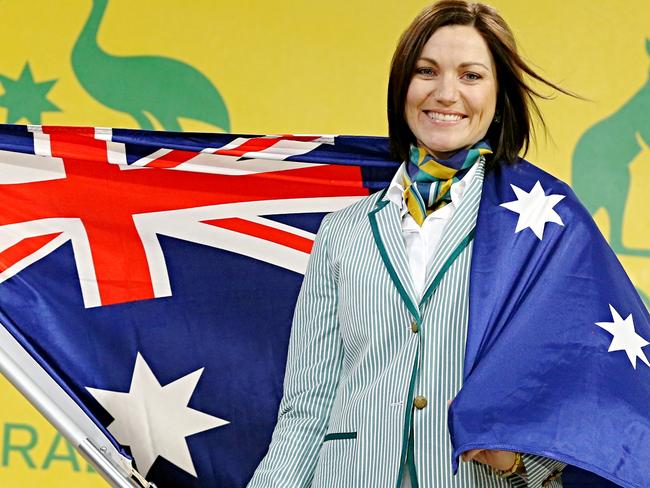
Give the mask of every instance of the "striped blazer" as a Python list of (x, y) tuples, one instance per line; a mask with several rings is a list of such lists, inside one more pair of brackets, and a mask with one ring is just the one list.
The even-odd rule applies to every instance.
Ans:
[[(248, 488), (338, 488), (400, 487), (412, 427), (415, 463), (419, 487), (506, 487), (515, 485), (493, 476), (487, 466), (463, 465), (457, 478), (451, 475), (451, 451), (446, 425), (447, 401), (454, 397), (461, 385), (468, 310), (468, 284), (473, 234), (482, 187), (483, 169), (482, 163), (448, 226), (427, 275), (424, 296), (416, 296), (402, 239), (400, 209), (385, 198), (383, 193), (372, 195), (345, 209), (326, 216), (319, 230), (295, 311), (285, 377), (285, 390), (269, 451), (252, 478)], [(543, 466), (529, 486), (540, 486), (555, 466)]]

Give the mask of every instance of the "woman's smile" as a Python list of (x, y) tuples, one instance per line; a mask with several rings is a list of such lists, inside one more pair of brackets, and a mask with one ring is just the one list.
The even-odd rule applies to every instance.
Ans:
[(466, 118), (466, 115), (458, 112), (447, 111), (437, 110), (424, 110), (423, 112), (432, 122), (439, 123), (444, 126), (447, 125), (455, 125), (455, 123), (459, 122)]

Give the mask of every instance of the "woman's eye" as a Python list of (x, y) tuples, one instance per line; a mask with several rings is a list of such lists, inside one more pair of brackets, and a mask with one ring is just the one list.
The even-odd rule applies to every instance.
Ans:
[(470, 81), (476, 81), (482, 78), (481, 75), (480, 75), (476, 73), (471, 72), (463, 74), (464, 78)]
[(435, 72), (433, 68), (429, 67), (417, 67), (416, 70), (416, 74), (424, 76), (434, 76)]

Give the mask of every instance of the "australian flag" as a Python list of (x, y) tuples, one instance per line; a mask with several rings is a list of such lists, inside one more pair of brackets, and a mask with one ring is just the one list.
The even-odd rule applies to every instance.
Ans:
[[(0, 129), (0, 355), (3, 369), (27, 371), (36, 387), (46, 392), (87, 440), (126, 473), (132, 457), (139, 472), (161, 487), (244, 487), (268, 447), (280, 400), (292, 312), (321, 216), (387, 186), (399, 163), (389, 160), (386, 139), (373, 137), (205, 134), (188, 134), (110, 129), (2, 125)], [(517, 287), (511, 283), (472, 292), (484, 296), (473, 313), (486, 323), (470, 323), (466, 377), (468, 401), (459, 396), (452, 406), (455, 445), (492, 443), (500, 426), (489, 418), (494, 406), (485, 405), (486, 417), (476, 429), (463, 405), (484, 406), (469, 399), (491, 385), (476, 378), (491, 376), (487, 352), (498, 346), (517, 351), (518, 362), (541, 364), (538, 379), (548, 379), (558, 403), (543, 403), (545, 416), (534, 410), (525, 427), (541, 433), (516, 446), (570, 462), (628, 487), (650, 486), (649, 472), (634, 474), (637, 465), (648, 457), (650, 368), (644, 348), (650, 339), (648, 316), (611, 252), (597, 256), (598, 268), (576, 270), (565, 294), (567, 303), (581, 293), (597, 293), (584, 285), (587, 272), (602, 277), (598, 286), (622, 289), (608, 303), (604, 296), (601, 310), (565, 309), (552, 300), (534, 301), (525, 286), (509, 296), (555, 310), (553, 328), (539, 323), (541, 336), (576, 327), (578, 316), (586, 331), (556, 338), (553, 349), (517, 346), (504, 324), (513, 316), (524, 323), (526, 314), (498, 294)], [(492, 187), (487, 179), (484, 198), (493, 198), (495, 218), (487, 217), (485, 230), (499, 219), (504, 239), (516, 235), (526, 240), (514, 254), (536, 270), (547, 269), (548, 254), (574, 253), (554, 236), (571, 221), (563, 207), (579, 204), (564, 188), (557, 192), (548, 182), (497, 176)], [(590, 360), (589, 384), (575, 385), (575, 374), (549, 378), (542, 366), (556, 360), (570, 372), (583, 367), (585, 356)], [(560, 423), (574, 423), (585, 435), (558, 440), (553, 449), (546, 443)], [(574, 470), (565, 486), (613, 486), (605, 480), (585, 482), (587, 474)], [(542, 393), (523, 383), (518, 404), (530, 402)], [(476, 248), (487, 267), (494, 242), (479, 246), (480, 220)], [(605, 384), (618, 385), (619, 401), (599, 396)], [(542, 243), (550, 249), (538, 256), (532, 251)], [(520, 372), (519, 366), (507, 364), (507, 371)], [(630, 428), (619, 431), (621, 420)], [(603, 447), (594, 451), (593, 440)]]

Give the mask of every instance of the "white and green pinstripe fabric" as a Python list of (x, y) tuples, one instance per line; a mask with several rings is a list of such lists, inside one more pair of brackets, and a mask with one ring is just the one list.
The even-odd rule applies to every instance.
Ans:
[[(556, 466), (543, 458), (527, 457), (526, 466), (532, 476), (527, 485), (496, 478), (488, 468), (474, 463), (461, 465), (458, 476), (451, 476), (451, 448), (446, 424), (447, 404), (461, 387), (468, 312), (468, 283), (471, 252), (471, 237), (476, 220), (483, 177), (483, 161), (446, 229), (427, 277), (423, 304), (414, 290), (402, 239), (399, 208), (377, 194), (324, 218), (297, 303), (287, 361), (284, 395), (280, 405), (278, 420), (269, 450), (247, 487), (252, 488), (345, 488), (400, 487), (409, 430), (413, 421), (415, 463), (419, 488), (448, 487), (460, 488), (525, 486), (538, 487)], [(413, 411), (413, 397), (420, 394), (429, 400), (426, 409)], [(415, 334), (410, 326), (414, 320), (420, 326)], [(562, 483), (552, 482), (548, 487), (560, 487)]]

